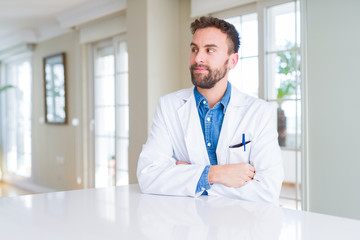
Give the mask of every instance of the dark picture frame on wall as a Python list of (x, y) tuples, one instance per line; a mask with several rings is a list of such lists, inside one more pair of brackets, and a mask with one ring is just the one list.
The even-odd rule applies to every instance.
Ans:
[(48, 56), (43, 58), (44, 76), (45, 117), (45, 122), (51, 124), (67, 124), (67, 110), (66, 87), (66, 54), (64, 52)]

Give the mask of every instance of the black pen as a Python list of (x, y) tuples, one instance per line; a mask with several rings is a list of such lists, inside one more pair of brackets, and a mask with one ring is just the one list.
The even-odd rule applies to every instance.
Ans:
[[(229, 148), (236, 148), (241, 147), (245, 144), (241, 143), (240, 143), (238, 144), (229, 146)], [(246, 140), (245, 145), (251, 142), (252, 141), (247, 141)]]

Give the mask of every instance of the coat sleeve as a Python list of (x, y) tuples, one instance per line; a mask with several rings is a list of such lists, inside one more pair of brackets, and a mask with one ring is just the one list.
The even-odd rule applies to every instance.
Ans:
[(170, 123), (164, 119), (174, 119), (168, 116), (170, 115), (175, 116), (176, 111), (174, 106), (169, 106), (170, 99), (160, 99), (154, 116), (150, 134), (146, 143), (143, 148), (138, 161), (137, 176), (140, 188), (143, 193), (147, 193), (164, 195), (185, 196), (190, 196), (194, 197), (201, 194), (201, 193), (196, 194), (196, 187), (200, 177), (205, 167), (201, 165), (176, 165), (176, 160), (187, 161), (189, 159), (177, 159), (174, 155), (174, 150), (171, 139), (172, 130), (166, 126)]
[(278, 203), (282, 183), (284, 176), (280, 146), (278, 145), (276, 121), (276, 109), (271, 105), (267, 105), (263, 115), (259, 115), (259, 123), (256, 132), (256, 136), (253, 140), (249, 162), (255, 167), (255, 174), (254, 179), (248, 182), (240, 188), (233, 188), (227, 187), (221, 184), (213, 184), (209, 193), (210, 194), (226, 196), (243, 200), (258, 202)]

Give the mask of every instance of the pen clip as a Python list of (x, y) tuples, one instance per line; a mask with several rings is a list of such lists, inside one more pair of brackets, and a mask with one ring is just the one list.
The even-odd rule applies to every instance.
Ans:
[(243, 133), (242, 136), (242, 142), (244, 149), (244, 153), (246, 151), (246, 147), (245, 138), (245, 133)]

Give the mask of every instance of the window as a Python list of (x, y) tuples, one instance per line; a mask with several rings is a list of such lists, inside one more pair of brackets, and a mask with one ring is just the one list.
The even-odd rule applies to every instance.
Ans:
[(300, 49), (300, 22), (299, 1), (285, 1), (281, 4), (272, 0), (260, 3), (220, 13), (215, 16), (224, 18), (229, 22), (235, 25), (240, 35), (241, 45), (239, 52), (239, 62), (235, 69), (230, 72), (229, 79), (231, 83), (247, 94), (257, 97), (262, 97), (267, 101), (277, 103), (278, 107), (278, 113), (277, 120), (278, 124), (279, 144), (282, 150), (285, 172), (285, 178), (281, 194), (281, 204), (289, 208), (301, 209), (301, 154), (302, 150), (301, 141), (301, 100)]
[(241, 45), (239, 52), (239, 59), (238, 63), (234, 69), (230, 71), (229, 78), (232, 84), (243, 91), (253, 96), (258, 97), (259, 82), (258, 65), (259, 56), (258, 55), (258, 28), (257, 13), (254, 13), (245, 15), (233, 17), (225, 20), (233, 24), (241, 35), (240, 41)]
[(300, 40), (299, 1), (291, 2), (266, 8), (266, 35), (265, 54), (266, 68), (265, 72), (267, 88), (266, 89), (266, 100), (272, 102), (277, 102), (278, 106), (278, 124), (279, 144), (282, 150), (285, 170), (285, 179), (281, 195), (284, 206), (291, 206), (297, 209), (301, 209), (301, 195), (300, 191), (301, 183), (301, 91), (300, 58)]
[(94, 66), (93, 89), (93, 115), (92, 117), (94, 125), (93, 140), (94, 152), (92, 152), (94, 181), (93, 186), (100, 187), (128, 184), (128, 156), (129, 134), (129, 114), (128, 91), (128, 66), (127, 45), (125, 39), (123, 37), (101, 42), (93, 45), (93, 60)]
[(15, 88), (8, 89), (3, 95), (1, 108), (2, 122), (2, 138), (4, 157), (4, 172), (7, 174), (13, 174), (24, 177), (31, 177), (31, 89), (32, 83), (31, 62), (29, 59), (18, 61), (5, 63), (3, 69), (5, 74), (1, 85), (11, 85)]

